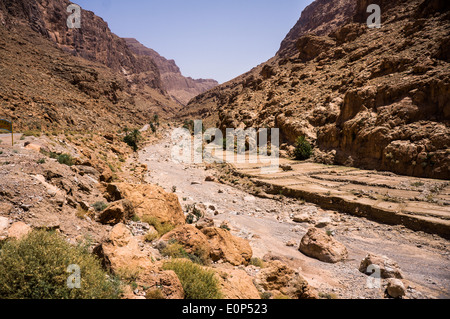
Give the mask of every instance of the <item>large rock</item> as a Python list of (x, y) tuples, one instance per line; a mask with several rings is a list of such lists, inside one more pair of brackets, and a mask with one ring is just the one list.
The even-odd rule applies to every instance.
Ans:
[(243, 270), (237, 269), (222, 268), (217, 268), (213, 270), (215, 270), (217, 274), (216, 278), (217, 277), (221, 286), (221, 290), (225, 299), (237, 300), (238, 299), (250, 299), (248, 300), (260, 299), (260, 295), (258, 291), (253, 282), (252, 278)]
[(139, 285), (146, 288), (147, 293), (157, 289), (161, 291), (165, 299), (184, 299), (184, 291), (181, 283), (178, 277), (174, 271), (169, 270), (165, 271), (159, 270), (155, 272), (147, 272), (143, 274), (138, 278), (137, 283)]
[(137, 185), (125, 183), (118, 183), (114, 184), (110, 184), (106, 186), (105, 197), (110, 201), (116, 201), (124, 199), (130, 200), (135, 208), (136, 214), (142, 219), (146, 217), (156, 217), (163, 223), (170, 223), (176, 226), (185, 224), (185, 217), (178, 199), (177, 195), (165, 192), (163, 188), (154, 185), (146, 184)]
[(21, 239), (27, 235), (32, 231), (32, 228), (24, 223), (22, 222), (16, 222), (15, 224), (14, 222), (8, 230), (8, 238)]
[(108, 206), (105, 210), (100, 213), (97, 218), (97, 221), (103, 224), (115, 225), (122, 222), (125, 222), (134, 216), (135, 212), (132, 202), (127, 199), (125, 199), (113, 203)]
[(202, 229), (202, 231), (206, 236), (209, 242), (210, 248), (211, 250), (210, 255), (213, 261), (216, 262), (220, 260), (224, 261), (236, 266), (244, 264), (247, 265), (252, 257), (253, 252), (247, 240), (233, 236), (229, 231), (219, 228), (210, 227)]
[(404, 297), (406, 294), (406, 289), (402, 281), (398, 279), (391, 278), (388, 282), (386, 291), (389, 296), (396, 299)]
[(336, 263), (346, 259), (348, 256), (348, 252), (345, 246), (336, 240), (331, 236), (329, 236), (323, 231), (316, 228), (311, 228), (303, 238), (300, 244), (299, 250), (304, 254), (310, 257), (315, 258), (321, 261), (329, 263)]
[(264, 291), (277, 292), (296, 299), (318, 299), (317, 293), (314, 288), (310, 287), (307, 281), (297, 272), (279, 260), (269, 261), (267, 266), (258, 273), (256, 282)]
[(115, 273), (126, 277), (127, 275), (134, 276), (150, 270), (152, 266), (151, 258), (141, 251), (137, 239), (132, 234), (130, 230), (123, 224), (118, 224), (110, 232), (106, 240), (94, 249), (94, 253), (100, 257), (103, 265)]
[(164, 235), (161, 240), (168, 242), (171, 240), (175, 240), (179, 243), (183, 245), (187, 253), (194, 253), (200, 249), (205, 250), (208, 255), (210, 254), (210, 249), (208, 239), (200, 230), (195, 227), (191, 225), (184, 225), (176, 228), (172, 231)]
[(392, 278), (403, 279), (404, 277), (397, 263), (385, 256), (381, 256), (369, 253), (361, 262), (359, 269), (359, 271), (366, 274), (371, 275), (375, 269), (375, 267), (371, 267), (374, 269), (368, 269), (369, 266), (373, 265), (380, 268), (380, 275), (382, 279)]

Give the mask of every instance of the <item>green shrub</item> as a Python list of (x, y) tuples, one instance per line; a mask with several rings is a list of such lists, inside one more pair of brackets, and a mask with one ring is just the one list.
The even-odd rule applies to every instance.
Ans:
[(153, 288), (155, 289), (147, 290), (146, 293), (146, 299), (153, 300), (161, 300), (166, 299), (161, 290), (157, 288)]
[(164, 264), (164, 270), (173, 270), (177, 275), (183, 287), (185, 294), (185, 299), (221, 299), (222, 295), (219, 283), (215, 275), (214, 271), (210, 270), (186, 260), (173, 260)]
[(174, 259), (181, 259), (183, 258), (188, 259), (194, 263), (201, 265), (206, 265), (210, 264), (210, 260), (208, 252), (203, 247), (197, 247), (193, 253), (188, 253), (182, 245), (175, 240), (171, 240), (166, 247), (161, 250), (162, 255), (165, 256), (170, 257)]
[(24, 132), (23, 131), (23, 136), (28, 137), (30, 136), (39, 137), (41, 136), (41, 131), (37, 130), (28, 130)]
[(155, 227), (160, 237), (171, 231), (175, 228), (175, 226), (169, 223), (162, 223), (158, 218), (150, 216), (144, 216), (142, 220), (143, 222)]
[(96, 212), (99, 212), (97, 213), (104, 211), (108, 206), (105, 202), (101, 201), (97, 202), (93, 204), (92, 205), (92, 206)]
[(309, 142), (308, 142), (304, 136), (300, 136), (297, 140), (295, 146), (294, 155), (296, 160), (306, 160), (310, 158), (312, 154), (312, 147)]
[(57, 159), (60, 164), (63, 164), (69, 166), (73, 166), (74, 164), (74, 162), (72, 156), (68, 154), (62, 154), (58, 156)]
[(37, 161), (37, 164), (42, 164), (46, 163), (46, 159), (44, 158), (40, 159)]
[(264, 268), (265, 264), (264, 265), (264, 261), (259, 258), (251, 258), (250, 263), (250, 265), (252, 265), (256, 267), (263, 268)]
[(128, 144), (131, 148), (132, 147), (135, 152), (138, 150), (138, 145), (142, 138), (141, 133), (139, 130), (135, 129), (136, 130), (131, 131), (131, 133), (127, 133), (125, 137), (124, 138), (124, 142)]
[[(83, 248), (72, 246), (58, 234), (44, 231), (34, 231), (20, 241), (11, 240), (4, 244), (0, 252), (0, 299), (114, 299), (120, 296), (119, 283), (110, 279), (102, 269), (99, 260)], [(81, 289), (71, 289), (67, 287), (67, 282), (71, 273), (67, 272), (69, 265), (79, 265), (81, 272)]]

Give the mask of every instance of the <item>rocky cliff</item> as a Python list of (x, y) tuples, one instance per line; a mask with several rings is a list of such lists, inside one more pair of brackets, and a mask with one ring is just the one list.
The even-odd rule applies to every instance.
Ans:
[(132, 38), (125, 38), (127, 45), (134, 54), (139, 57), (149, 57), (154, 61), (158, 68), (161, 76), (162, 87), (168, 92), (171, 97), (181, 105), (185, 105), (194, 97), (218, 85), (218, 82), (212, 79), (193, 79), (189, 77), (184, 77), (174, 60), (168, 60), (155, 51), (142, 45), (140, 42)]
[(3, 70), (0, 89), (0, 116), (13, 119), (18, 126), (23, 128), (48, 127), (76, 127), (85, 128), (133, 125), (145, 123), (156, 113), (165, 116), (172, 115), (179, 106), (172, 100), (163, 87), (158, 66), (150, 57), (134, 55), (123, 40), (110, 31), (106, 22), (91, 12), (82, 10), (81, 29), (69, 29), (66, 24), (67, 18), (70, 14), (66, 11), (69, 1), (41, 0), (0, 0), (0, 31), (2, 35), (0, 41), (0, 66)]
[[(371, 1), (316, 0), (304, 12), (299, 21), (283, 42), (277, 56), (247, 73), (193, 99), (184, 112), (183, 116), (217, 120), (220, 127), (279, 127), (281, 132), (283, 148), (289, 149), (299, 135), (305, 135), (315, 147), (315, 161), (389, 171), (407, 175), (450, 179), (450, 153), (450, 63), (449, 46), (450, 40), (449, 3), (443, 0)], [(379, 3), (382, 14), (382, 29), (368, 29), (366, 22), (369, 15), (366, 10), (369, 3)]]

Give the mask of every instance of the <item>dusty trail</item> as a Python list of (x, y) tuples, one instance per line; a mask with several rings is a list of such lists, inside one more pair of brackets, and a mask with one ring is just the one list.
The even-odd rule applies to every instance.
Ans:
[[(401, 226), (389, 226), (370, 221), (366, 219), (324, 210), (314, 205), (291, 199), (278, 200), (255, 197), (233, 187), (213, 182), (204, 182), (207, 176), (213, 175), (213, 171), (205, 169), (205, 165), (188, 165), (172, 162), (170, 155), (169, 137), (166, 137), (161, 143), (145, 147), (139, 154), (139, 160), (149, 166), (149, 172), (146, 181), (151, 183), (158, 184), (170, 192), (176, 187), (176, 192), (183, 207), (189, 204), (202, 203), (211, 208), (208, 217), (213, 218), (217, 226), (227, 220), (231, 226), (233, 234), (249, 240), (255, 256), (260, 258), (269, 253), (287, 259), (292, 267), (301, 268), (301, 272), (308, 281), (322, 293), (335, 293), (339, 298), (379, 298), (383, 296), (383, 289), (366, 289), (367, 277), (358, 271), (359, 264), (368, 252), (385, 255), (397, 262), (405, 275), (409, 298), (450, 298), (450, 258), (449, 241), (438, 236), (413, 231)], [(330, 218), (331, 222), (325, 229), (335, 232), (335, 238), (345, 244), (349, 251), (349, 261), (337, 264), (327, 264), (305, 256), (297, 250), (300, 240), (311, 225), (294, 223), (291, 219), (292, 213), (310, 212), (319, 218)], [(289, 247), (285, 244), (290, 241), (295, 241), (295, 247)]]

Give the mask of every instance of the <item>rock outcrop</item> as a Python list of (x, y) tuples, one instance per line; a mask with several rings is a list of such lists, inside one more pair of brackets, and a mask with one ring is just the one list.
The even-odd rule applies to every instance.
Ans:
[[(251, 128), (275, 127), (280, 129), (281, 143), (291, 147), (300, 135), (305, 136), (314, 147), (315, 160), (319, 162), (387, 171), (409, 176), (450, 179), (448, 148), (450, 144), (449, 58), (448, 49), (449, 10), (445, 1), (412, 0), (374, 1), (316, 0), (304, 10), (299, 21), (284, 40), (278, 53), (275, 57), (239, 77), (194, 98), (180, 114), (186, 117), (201, 117), (205, 121), (216, 122), (219, 128)], [(369, 15), (366, 7), (371, 3), (379, 3), (382, 14), (382, 29), (369, 29), (366, 22)]]
[(185, 218), (180, 204), (176, 195), (172, 193), (167, 193), (159, 186), (147, 184), (136, 185), (125, 183), (113, 183), (106, 186), (105, 196), (108, 200), (113, 202), (119, 200), (126, 199), (130, 201), (134, 207), (136, 215), (142, 219), (146, 217), (155, 217), (162, 223), (169, 223), (174, 226), (185, 225)]

